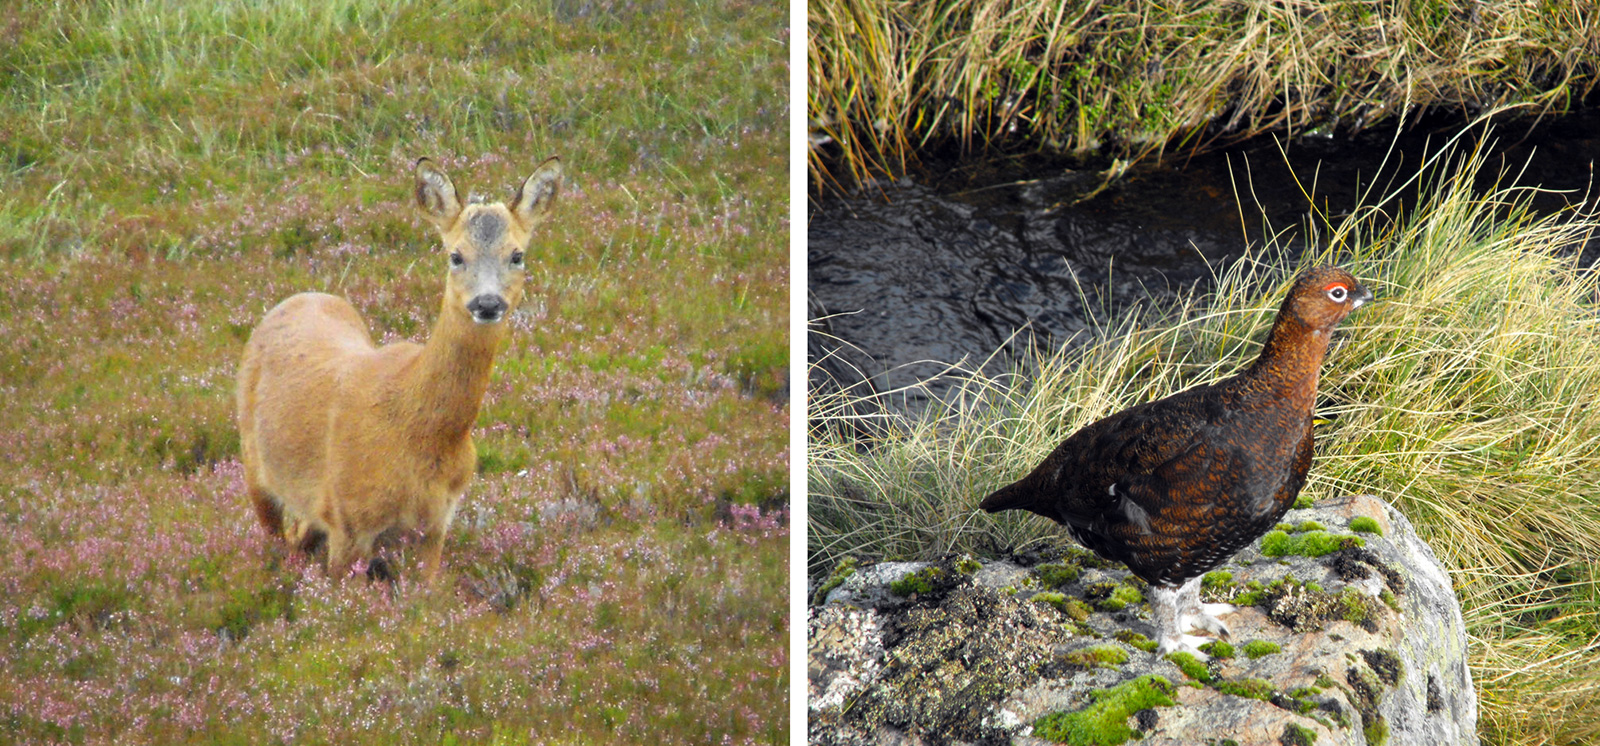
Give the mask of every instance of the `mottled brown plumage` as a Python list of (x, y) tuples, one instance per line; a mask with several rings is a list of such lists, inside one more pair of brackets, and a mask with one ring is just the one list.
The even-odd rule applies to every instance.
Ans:
[(1374, 296), (1345, 270), (1321, 266), (1304, 273), (1291, 288), (1258, 359), (1246, 372), (1217, 383), (1199, 386), (1113, 414), (1074, 433), (1026, 477), (988, 496), (979, 506), (988, 512), (1024, 509), (1064, 524), (1075, 539), (1104, 558), (1126, 563), (1131, 571), (1151, 584), (1162, 651), (1193, 647), (1197, 638), (1180, 634), (1183, 626), (1194, 623), (1218, 633), (1226, 630), (1209, 612), (1226, 613), (1225, 605), (1202, 609), (1198, 599), (1198, 579), (1271, 528), (1291, 506), (1304, 483), (1313, 455), (1312, 418), (1319, 372), (1331, 332), (1344, 317)]

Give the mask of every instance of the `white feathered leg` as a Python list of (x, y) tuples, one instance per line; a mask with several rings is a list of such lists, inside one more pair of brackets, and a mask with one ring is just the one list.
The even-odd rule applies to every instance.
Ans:
[(1162, 655), (1181, 650), (1195, 655), (1203, 661), (1208, 657), (1197, 648), (1208, 640), (1204, 638), (1182, 633), (1184, 628), (1181, 611), (1181, 588), (1152, 586), (1150, 591), (1153, 621), (1156, 629), (1158, 645), (1157, 653)]
[(1158, 640), (1158, 653), (1162, 655), (1179, 650), (1191, 653), (1201, 660), (1207, 660), (1208, 656), (1199, 650), (1199, 645), (1208, 642), (1207, 638), (1185, 634), (1184, 630), (1199, 629), (1223, 637), (1229, 636), (1228, 627), (1216, 616), (1234, 611), (1234, 606), (1227, 604), (1201, 604), (1199, 597), (1201, 578), (1196, 577), (1178, 587), (1152, 586), (1150, 592), (1153, 618)]
[(1236, 611), (1236, 607), (1226, 603), (1201, 603), (1200, 598), (1201, 577), (1195, 577), (1186, 582), (1178, 589), (1180, 614), (1180, 624), (1186, 628), (1206, 630), (1219, 637), (1231, 637), (1228, 626), (1216, 617)]

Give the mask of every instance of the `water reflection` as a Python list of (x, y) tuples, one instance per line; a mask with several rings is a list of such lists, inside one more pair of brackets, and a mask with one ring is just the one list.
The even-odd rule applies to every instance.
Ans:
[[(1096, 174), (1048, 166), (1027, 172), (1000, 166), (978, 176), (959, 172), (876, 184), (847, 197), (832, 195), (813, 202), (807, 233), (811, 315), (817, 321), (810, 342), (813, 387), (839, 385), (894, 390), (934, 376), (950, 362), (966, 361), (974, 367), (998, 350), (989, 372), (1001, 372), (1032, 334), (1040, 344), (1056, 346), (1086, 328), (1089, 317), (1112, 318), (1133, 304), (1165, 300), (1193, 287), (1204, 288), (1212, 274), (1263, 243), (1270, 228), (1291, 254), (1305, 249), (1303, 223), (1316, 211), (1330, 223), (1396, 189), (1453, 133), (1436, 129), (1391, 140), (1375, 133), (1352, 139), (1306, 138), (1284, 145), (1267, 140), (1187, 159), (1170, 158), (1162, 168), (1137, 170), (1093, 198), (1078, 202), (1101, 182)], [(1495, 152), (1481, 179), (1484, 189), (1502, 171), (1509, 182), (1548, 189), (1533, 204), (1542, 212), (1561, 210), (1585, 199), (1600, 146), (1600, 115), (1590, 113), (1547, 122), (1529, 131), (1501, 128), (1489, 136)], [(940, 383), (893, 398), (892, 407), (914, 411), (949, 385)], [(1396, 218), (1416, 204), (1416, 190), (1408, 188), (1385, 207)], [(1578, 247), (1588, 261), (1600, 254), (1600, 246)]]

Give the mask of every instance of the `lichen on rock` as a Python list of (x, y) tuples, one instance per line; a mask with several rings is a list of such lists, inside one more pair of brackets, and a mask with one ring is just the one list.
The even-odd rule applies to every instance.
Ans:
[[(1313, 742), (1319, 744), (1475, 744), (1476, 701), (1465, 663), (1465, 630), (1447, 578), (1403, 516), (1374, 497), (1327, 500), (1285, 518), (1300, 536), (1370, 517), (1382, 532), (1362, 532), (1366, 546), (1348, 545), (1318, 556), (1267, 557), (1252, 547), (1206, 578), (1203, 594), (1207, 601), (1230, 601), (1243, 607), (1225, 617), (1233, 638), (1210, 646), (1211, 661), (1157, 656), (1142, 584), (1121, 568), (1067, 545), (973, 568), (972, 558), (948, 558), (940, 562), (863, 564), (840, 581), (810, 613), (810, 742), (820, 744), (1042, 744), (1062, 734), (1091, 732), (1138, 739), (1141, 744)], [(1132, 710), (1130, 691), (1147, 691), (1157, 680), (1170, 704), (1147, 702)], [(931, 580), (908, 596), (891, 593), (888, 585), (909, 577)]]

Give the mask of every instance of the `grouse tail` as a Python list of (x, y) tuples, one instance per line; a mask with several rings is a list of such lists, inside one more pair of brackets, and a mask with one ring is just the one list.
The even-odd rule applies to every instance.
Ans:
[(1007, 510), (1028, 509), (1033, 503), (1031, 491), (1024, 488), (1025, 479), (1006, 486), (984, 498), (980, 503), (978, 507), (986, 512), (993, 513)]

